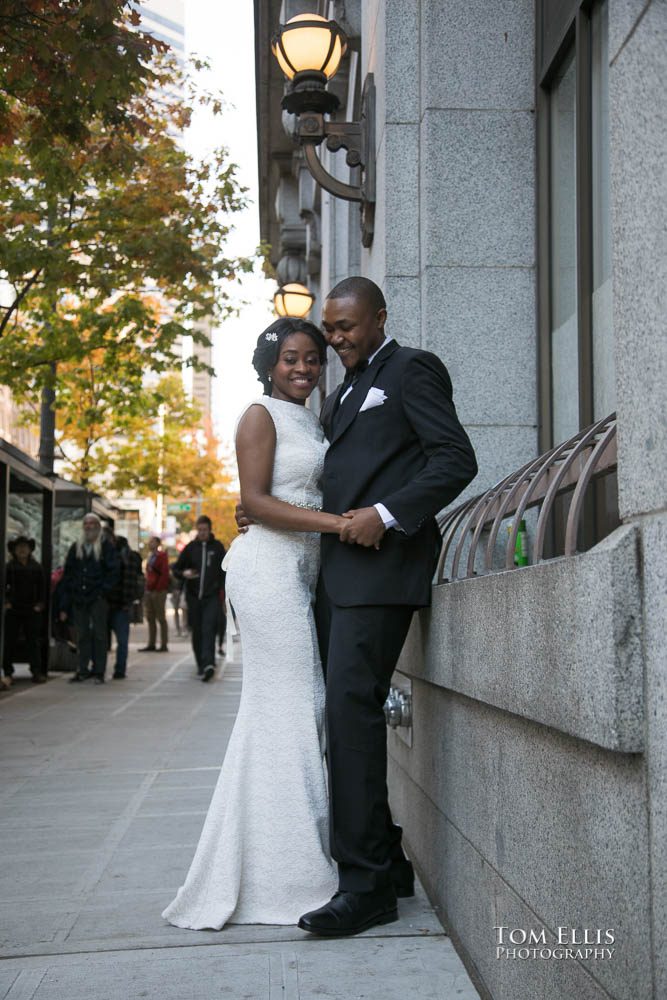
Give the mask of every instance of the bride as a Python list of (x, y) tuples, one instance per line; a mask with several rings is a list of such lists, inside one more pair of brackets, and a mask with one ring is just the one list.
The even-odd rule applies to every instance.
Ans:
[(252, 360), (265, 394), (244, 410), (237, 424), (236, 445), (243, 510), (256, 522), (235, 540), (226, 559), (228, 595), (238, 617), (243, 645), (243, 684), (239, 710), (196, 851), (183, 886), (161, 916), (179, 928), (220, 929), (227, 923), (296, 924), (301, 914), (327, 902), (338, 887), (338, 875), (330, 854), (327, 792), (324, 761), (324, 682), (312, 609), (319, 569), (320, 533), (340, 533), (347, 519), (321, 511), (320, 479), (327, 444), (317, 415), (304, 405), (318, 383), (326, 355), (326, 342), (318, 329), (307, 321), (285, 318), (273, 323), (259, 338)]

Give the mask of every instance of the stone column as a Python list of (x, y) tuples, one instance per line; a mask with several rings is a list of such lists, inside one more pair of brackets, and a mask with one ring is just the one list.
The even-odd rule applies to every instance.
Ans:
[(667, 103), (664, 96), (667, 73), (667, 2), (662, 1), (623, 3), (610, 0), (610, 106), (613, 255), (613, 301), (619, 449), (618, 474), (620, 516), (624, 521), (636, 519), (641, 527), (641, 566), (644, 603), (643, 642), (645, 670), (647, 773), (648, 778), (653, 970), (653, 997), (667, 996), (667, 657), (665, 653), (665, 629), (667, 621), (667, 309)]

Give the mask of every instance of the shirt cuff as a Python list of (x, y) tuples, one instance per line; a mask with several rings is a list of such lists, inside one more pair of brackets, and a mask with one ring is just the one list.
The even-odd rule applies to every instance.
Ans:
[(403, 531), (397, 521), (382, 503), (377, 503), (373, 505), (380, 515), (384, 524), (386, 529), (396, 528), (398, 530)]

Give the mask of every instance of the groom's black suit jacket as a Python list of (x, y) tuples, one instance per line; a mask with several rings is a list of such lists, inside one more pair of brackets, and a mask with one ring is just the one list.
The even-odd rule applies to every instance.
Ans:
[[(342, 543), (336, 534), (322, 534), (322, 580), (329, 599), (338, 606), (383, 605), (428, 606), (431, 598), (431, 583), (442, 541), (434, 515), (453, 501), (473, 479), (478, 472), (474, 449), (457, 416), (452, 397), (451, 379), (443, 363), (431, 352), (404, 347), (392, 340), (381, 350), (335, 413), (342, 386), (329, 395), (322, 406), (321, 421), (330, 443), (323, 470), (323, 509), (334, 514), (382, 502), (406, 534), (391, 528), (381, 540), (380, 550)], [(383, 390), (387, 398), (383, 404), (358, 412), (372, 385)]]

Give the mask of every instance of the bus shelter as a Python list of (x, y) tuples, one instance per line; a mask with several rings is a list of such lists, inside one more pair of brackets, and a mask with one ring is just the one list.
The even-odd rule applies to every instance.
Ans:
[[(8, 555), (7, 545), (17, 536), (24, 535), (35, 541), (34, 557), (42, 566), (48, 581), (52, 567), (52, 555), (54, 492), (54, 482), (37, 461), (4, 440), (0, 438), (0, 582), (3, 598), (6, 590), (6, 570)], [(51, 608), (50, 588), (46, 587), (46, 610), (42, 616), (42, 633), (41, 637), (43, 662), (47, 662)], [(4, 657), (4, 598), (0, 612), (0, 651)]]

